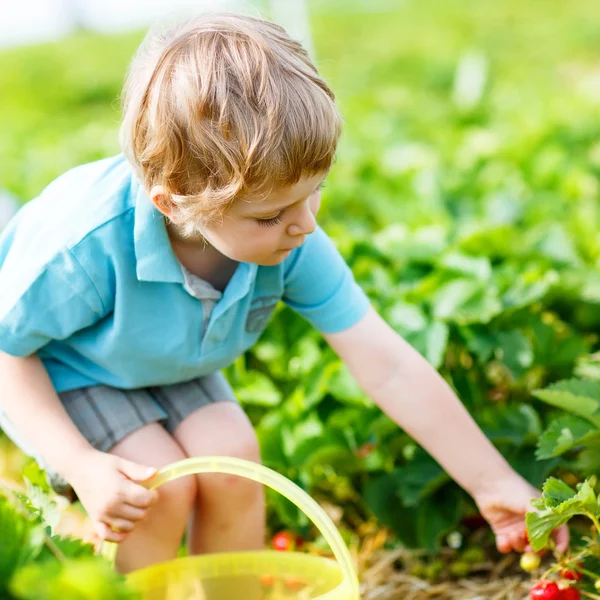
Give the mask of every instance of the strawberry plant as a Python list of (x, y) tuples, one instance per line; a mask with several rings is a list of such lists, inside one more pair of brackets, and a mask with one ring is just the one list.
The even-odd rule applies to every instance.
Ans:
[[(600, 509), (597, 491), (597, 482), (595, 477), (590, 477), (573, 489), (563, 481), (555, 478), (549, 478), (544, 485), (542, 497), (533, 502), (535, 511), (528, 513), (526, 519), (530, 543), (535, 552), (551, 546), (550, 534), (555, 527), (568, 522), (575, 517), (583, 517), (586, 525), (578, 542), (566, 556), (555, 555), (553, 563), (542, 575), (542, 580), (532, 588), (531, 597), (536, 597), (537, 590), (554, 589), (555, 585), (560, 592), (560, 600), (577, 600), (582, 592), (587, 595), (597, 589), (600, 578)], [(560, 584), (550, 581), (554, 578)], [(580, 523), (579, 530), (585, 526)]]
[[(15, 495), (0, 493), (0, 597), (10, 600), (53, 600), (57, 598), (84, 600), (94, 600), (98, 598), (133, 599), (136, 595), (104, 560), (94, 555), (93, 547), (78, 540), (54, 535), (44, 519), (44, 511), (32, 505), (26, 496), (19, 494)], [(43, 490), (30, 486), (30, 492), (35, 492), (39, 501), (43, 496), (48, 507), (52, 503)]]

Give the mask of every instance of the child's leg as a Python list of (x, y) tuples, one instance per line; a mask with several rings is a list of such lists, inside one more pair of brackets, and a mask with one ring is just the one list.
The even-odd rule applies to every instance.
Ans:
[[(197, 553), (260, 549), (264, 547), (265, 535), (265, 505), (263, 488), (259, 484), (237, 477), (222, 475), (204, 475), (198, 477), (198, 502), (192, 519), (189, 540), (190, 552)], [(196, 410), (178, 425), (173, 435), (188, 456), (225, 455), (260, 462), (260, 454), (258, 442), (251, 423), (239, 405), (234, 402), (217, 402)]]
[[(117, 570), (126, 573), (159, 562), (175, 558), (185, 530), (197, 493), (196, 481), (191, 476), (167, 483), (159, 489), (159, 499), (149, 512), (147, 518), (138, 524), (135, 529), (119, 546), (117, 557)], [(150, 423), (123, 438), (110, 452), (123, 458), (142, 464), (159, 468), (167, 464), (187, 458), (182, 448), (162, 426), (156, 423)]]

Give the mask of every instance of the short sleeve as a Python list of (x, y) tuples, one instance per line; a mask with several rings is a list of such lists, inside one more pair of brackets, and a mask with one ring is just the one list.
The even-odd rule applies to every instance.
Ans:
[(0, 351), (19, 357), (32, 355), (53, 340), (63, 340), (100, 320), (104, 316), (103, 303), (92, 282), (77, 260), (66, 248), (35, 272), (14, 260), (5, 261), (0, 267)]
[(317, 228), (308, 238), (303, 246), (289, 259), (290, 263), (286, 265), (283, 301), (307, 320), (317, 329), (323, 333), (333, 333), (345, 330), (357, 323), (366, 315), (370, 303), (366, 295), (356, 282), (350, 269), (333, 243), (321, 229)]

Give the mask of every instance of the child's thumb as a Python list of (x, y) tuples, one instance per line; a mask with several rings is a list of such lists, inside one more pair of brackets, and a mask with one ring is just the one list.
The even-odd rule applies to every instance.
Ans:
[(154, 476), (157, 472), (157, 468), (142, 465), (126, 460), (121, 459), (119, 467), (120, 472), (130, 480), (140, 482), (145, 481)]

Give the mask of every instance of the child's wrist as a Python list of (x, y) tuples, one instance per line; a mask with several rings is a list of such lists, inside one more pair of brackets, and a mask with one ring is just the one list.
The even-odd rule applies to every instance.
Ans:
[(98, 452), (96, 449), (84, 440), (82, 443), (75, 443), (64, 451), (55, 468), (58, 474), (70, 483), (82, 469), (85, 469), (93, 455)]
[(479, 477), (475, 483), (467, 490), (475, 500), (492, 496), (499, 494), (497, 493), (505, 494), (507, 490), (516, 487), (520, 488), (524, 485), (530, 487), (528, 483), (516, 472), (507, 464), (506, 468), (487, 472), (484, 476)]

